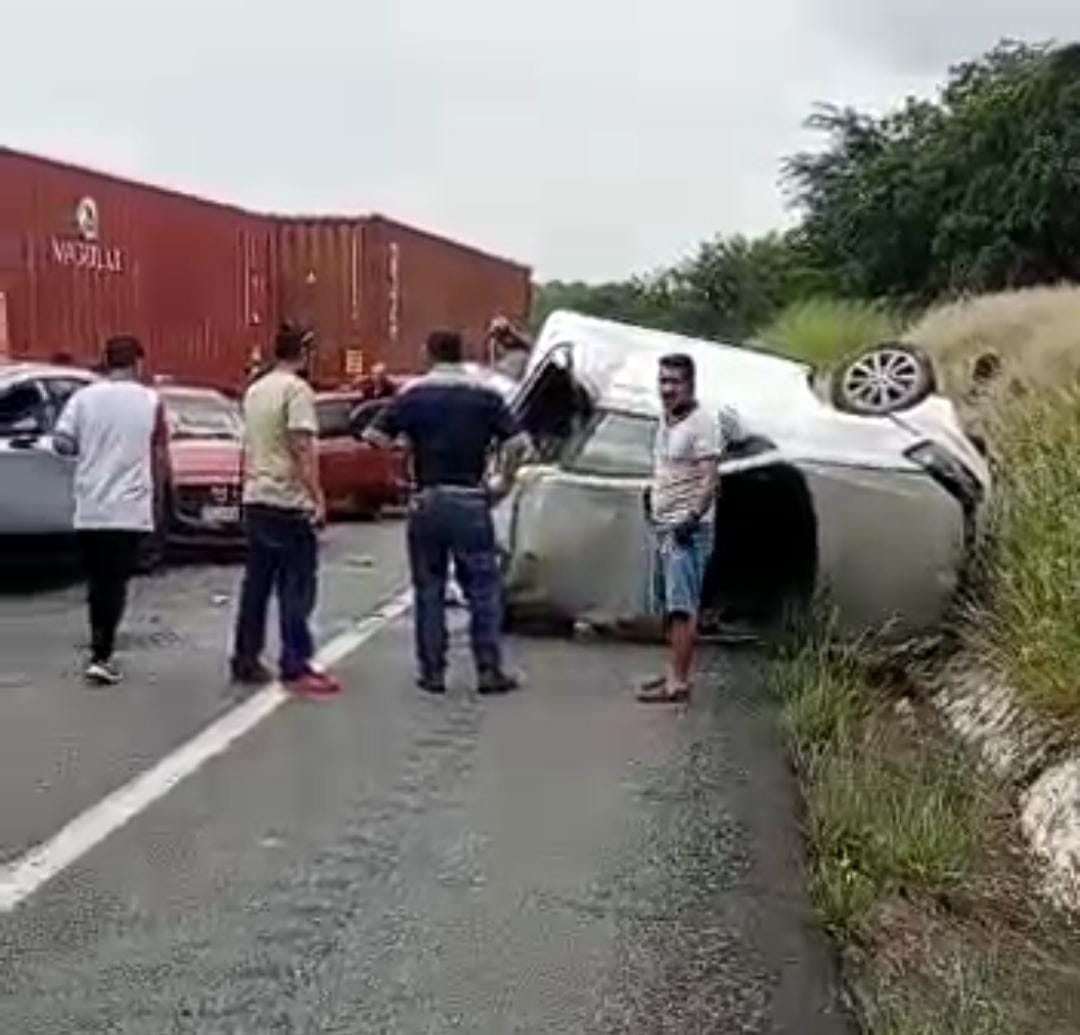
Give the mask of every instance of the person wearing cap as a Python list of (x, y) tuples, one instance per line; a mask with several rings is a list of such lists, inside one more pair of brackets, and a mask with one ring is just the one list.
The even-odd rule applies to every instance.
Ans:
[(517, 688), (517, 680), (504, 671), (501, 641), (502, 611), (500, 578), (490, 496), (486, 482), (488, 461), (494, 447), (519, 438), (517, 425), (500, 393), (465, 369), (461, 335), (438, 330), (430, 335), (426, 346), (432, 369), (403, 390), (364, 434), (369, 443), (385, 447), (404, 437), (413, 455), (416, 491), (410, 504), (407, 534), (408, 552), (415, 597), (415, 639), (420, 689), (433, 694), (445, 693), (447, 660), (446, 593), (451, 560), (470, 609), (471, 642), (480, 694), (502, 694)]
[(142, 540), (154, 530), (157, 483), (167, 474), (168, 434), (163, 405), (155, 392), (139, 382), (144, 353), (140, 342), (132, 336), (118, 336), (106, 342), (102, 366), (104, 378), (76, 392), (67, 403), (54, 430), (54, 447), (59, 454), (76, 458), (74, 481), (75, 525), (88, 580), (88, 606), (91, 637), (90, 657), (85, 669), (86, 680), (97, 685), (115, 685), (122, 680), (114, 658), (117, 631), (125, 613), (128, 590)]
[(314, 666), (315, 647), (310, 622), (317, 596), (318, 543), (316, 530), (325, 523), (325, 501), (320, 481), (316, 448), (317, 424), (314, 392), (303, 376), (310, 364), (311, 336), (284, 324), (277, 333), (274, 346), (275, 367), (249, 386), (244, 398), (244, 514), (247, 542), (246, 561), (231, 664), (233, 681), (258, 686), (273, 680), (262, 660), (270, 596), (276, 593), (280, 630), (280, 679), (295, 693), (325, 697), (340, 692), (340, 682)]

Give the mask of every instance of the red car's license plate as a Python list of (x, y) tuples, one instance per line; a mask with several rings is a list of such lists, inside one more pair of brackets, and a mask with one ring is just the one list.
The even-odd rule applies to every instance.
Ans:
[(204, 523), (214, 525), (228, 525), (238, 523), (240, 518), (239, 506), (208, 505), (203, 507), (201, 511), (201, 518)]

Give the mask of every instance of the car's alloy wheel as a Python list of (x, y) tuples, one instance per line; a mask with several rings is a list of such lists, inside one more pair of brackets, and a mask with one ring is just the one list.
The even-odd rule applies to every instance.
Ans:
[(842, 367), (834, 384), (834, 402), (841, 410), (865, 416), (880, 416), (915, 406), (935, 390), (935, 380), (932, 362), (922, 350), (914, 346), (898, 343), (876, 347), (853, 358)]

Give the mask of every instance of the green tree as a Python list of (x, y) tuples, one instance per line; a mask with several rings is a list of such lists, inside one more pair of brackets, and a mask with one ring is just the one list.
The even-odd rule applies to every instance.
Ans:
[(567, 308), (593, 315), (696, 336), (739, 341), (770, 320), (791, 300), (810, 292), (818, 279), (799, 234), (773, 234), (754, 239), (741, 236), (716, 238), (700, 245), (696, 253), (676, 266), (642, 278), (591, 285), (580, 282), (551, 282), (537, 290), (533, 323), (538, 326), (554, 309)]
[(864, 297), (887, 296), (925, 300), (942, 294), (996, 289), (1080, 278), (1080, 47), (1051, 48), (1005, 41), (983, 58), (953, 68), (939, 97), (931, 102), (913, 100), (881, 118), (837, 107), (820, 107), (808, 124), (828, 137), (823, 151), (795, 155), (785, 163), (785, 179), (795, 201), (804, 213), (803, 231), (813, 262), (846, 294)]

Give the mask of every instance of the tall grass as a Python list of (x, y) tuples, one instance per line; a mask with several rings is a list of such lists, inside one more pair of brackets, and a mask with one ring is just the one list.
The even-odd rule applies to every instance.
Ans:
[(998, 463), (997, 492), (985, 561), (982, 598), (972, 603), (968, 637), (1017, 689), (1054, 716), (1080, 725), (1080, 386), (1031, 393), (1011, 401), (995, 414), (990, 429)]
[(986, 353), (995, 353), (1003, 363), (1003, 382), (1018, 381), (1029, 386), (1052, 386), (1080, 377), (1080, 287), (1063, 286), (1037, 288), (978, 297), (948, 304), (933, 309), (909, 329), (905, 337), (927, 348), (936, 358), (946, 389), (958, 397), (968, 393), (974, 360)]
[(866, 301), (819, 298), (796, 303), (786, 308), (772, 324), (757, 335), (765, 344), (779, 349), (794, 357), (822, 367), (829, 367), (848, 354), (900, 335), (901, 327), (899, 320), (880, 304)]

